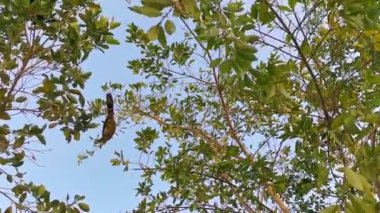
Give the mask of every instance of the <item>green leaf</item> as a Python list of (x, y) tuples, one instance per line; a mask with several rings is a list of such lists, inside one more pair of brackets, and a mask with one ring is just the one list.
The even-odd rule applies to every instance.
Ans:
[(364, 119), (364, 121), (375, 124), (380, 124), (380, 113), (373, 113), (371, 114), (367, 114)]
[(199, 18), (200, 11), (199, 10), (197, 6), (197, 2), (194, 0), (185, 0), (187, 1), (181, 0), (178, 5), (182, 6), (181, 7), (181, 9), (180, 9), (183, 16), (187, 17), (191, 17), (196, 19)]
[(281, 5), (280, 7), (279, 5), (279, 9), (286, 12), (292, 12), (292, 9), (287, 6), (285, 6)]
[(74, 198), (75, 201), (80, 201), (85, 199), (85, 196), (79, 195), (75, 195)]
[(83, 106), (84, 108), (85, 103), (85, 99), (83, 95), (81, 94), (79, 94), (79, 102), (82, 108)]
[(121, 25), (121, 23), (120, 22), (116, 22), (112, 21), (110, 24), (110, 29), (115, 29)]
[(10, 133), (9, 126), (7, 125), (3, 125), (1, 126), (0, 127), (0, 135), (6, 135)]
[(369, 197), (365, 195), (362, 197), (360, 197), (353, 195), (351, 197), (353, 212), (361, 212), (370, 213), (374, 213), (378, 212), (376, 209), (377, 202), (374, 198), (373, 200), (372, 194), (370, 199), (368, 199)]
[(36, 135), (36, 136), (40, 142), (44, 145), (46, 145), (46, 141), (45, 137), (41, 134), (40, 134)]
[(268, 24), (270, 22), (274, 19), (274, 16), (269, 12), (269, 8), (268, 8), (267, 4), (263, 3), (259, 5), (258, 11), (258, 15), (259, 21), (260, 21), (264, 24)]
[(295, 9), (295, 6), (297, 2), (297, 0), (288, 0), (289, 7), (293, 10)]
[(285, 38), (285, 42), (288, 44), (290, 44), (292, 40), (292, 35), (290, 34), (286, 34)]
[(74, 134), (74, 140), (79, 141), (80, 139), (80, 132), (78, 131), (77, 130)]
[(10, 120), (11, 119), (10, 115), (6, 112), (4, 111), (0, 111), (0, 119), (5, 120)]
[(335, 205), (327, 207), (320, 212), (322, 213), (336, 213), (340, 212), (339, 206)]
[(6, 175), (6, 178), (9, 183), (12, 183), (13, 181), (13, 177), (10, 175)]
[(25, 137), (23, 136), (19, 137), (18, 137), (15, 141), (13, 145), (15, 148), (18, 148), (22, 146), (23, 144), (24, 146), (25, 141)]
[(3, 84), (8, 85), (10, 80), (10, 77), (6, 72), (0, 71), (0, 79)]
[(132, 6), (134, 7), (129, 7), (129, 9), (137, 13), (150, 17), (157, 17), (161, 16), (161, 11), (155, 8), (150, 7), (146, 6)]
[(311, 48), (308, 42), (306, 41), (308, 40), (304, 40), (302, 44), (301, 43), (301, 47), (302, 53), (306, 56), (310, 56), (311, 54)]
[(143, 5), (152, 6), (152, 7), (155, 6), (158, 8), (162, 8), (171, 6), (173, 3), (173, 1), (171, 0), (142, 0), (142, 3)]
[(51, 123), (48, 125), (48, 129), (49, 127), (50, 129), (56, 127), (58, 124), (58, 122), (53, 122), (55, 123)]
[(322, 166), (318, 166), (317, 173), (317, 187), (320, 187), (328, 182), (328, 178), (329, 172), (328, 167)]
[(157, 40), (159, 36), (160, 30), (160, 26), (156, 25), (154, 26), (153, 26), (148, 30), (147, 35), (149, 40), (152, 41)]
[(378, 51), (380, 50), (380, 34), (376, 34), (373, 38), (374, 42), (375, 50)]
[(106, 39), (107, 44), (115, 45), (119, 45), (121, 43), (119, 41), (112, 36), (107, 36)]
[(236, 52), (235, 58), (235, 62), (241, 67), (245, 69), (246, 68), (250, 66), (252, 62), (256, 59), (255, 56), (256, 49), (251, 45), (244, 41), (239, 39), (236, 39), (234, 43), (235, 45), (235, 54)]
[(163, 47), (166, 47), (167, 46), (167, 42), (164, 30), (160, 25), (159, 28), (158, 40)]
[(56, 87), (54, 83), (50, 80), (47, 78), (43, 80), (43, 83), (42, 88), (43, 92), (48, 93), (50, 93), (54, 91)]
[(20, 96), (16, 98), (15, 101), (19, 103), (25, 102), (27, 99), (28, 98), (24, 96)]
[(27, 193), (23, 193), (19, 198), (19, 203), (23, 203), (25, 200), (27, 196)]
[(167, 20), (165, 23), (165, 31), (170, 35), (171, 35), (175, 32), (176, 28), (174, 24), (171, 20)]
[(265, 90), (266, 94), (265, 98), (267, 101), (270, 100), (276, 93), (276, 85), (272, 84)]
[(247, 36), (245, 40), (247, 40), (245, 41), (251, 44), (253, 44), (260, 41), (260, 37), (256, 35), (250, 35), (248, 36)]
[(368, 182), (365, 177), (355, 172), (349, 168), (345, 168), (344, 170), (348, 183), (355, 188), (363, 192), (371, 193), (371, 186)]
[(88, 204), (84, 203), (78, 203), (79, 208), (83, 211), (85, 212), (89, 212), (90, 210), (90, 208)]
[(7, 208), (4, 212), (5, 213), (12, 213), (12, 207), (11, 206)]
[(336, 117), (332, 122), (331, 127), (332, 130), (336, 130), (337, 129), (344, 124), (345, 119), (350, 115), (347, 113), (342, 113)]
[(230, 72), (232, 68), (232, 61), (229, 59), (228, 59), (224, 61), (220, 64), (220, 71), (223, 75), (224, 74), (230, 73)]
[(222, 58), (218, 58), (213, 60), (212, 60), (210, 64), (211, 67), (214, 68), (218, 66), (221, 62), (223, 59)]

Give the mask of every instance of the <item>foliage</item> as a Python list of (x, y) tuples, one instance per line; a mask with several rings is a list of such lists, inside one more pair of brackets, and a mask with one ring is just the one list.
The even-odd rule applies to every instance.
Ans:
[[(378, 212), (380, 195), (379, 168), (380, 147), (378, 141), (380, 120), (379, 41), (379, 1), (330, 0), (326, 1), (291, 0), (287, 1), (267, 0), (245, 1), (199, 0), (143, 0), (129, 9), (151, 19), (152, 25), (151, 29), (143, 29), (133, 24), (129, 25), (127, 41), (141, 48), (142, 57), (129, 62), (129, 68), (148, 80), (129, 85), (121, 99), (121, 120), (142, 126), (142, 130), (137, 132), (136, 147), (145, 157), (136, 162), (132, 159), (126, 159), (122, 152), (117, 152), (111, 164), (142, 171), (142, 179), (137, 189), (141, 201), (135, 212), (199, 211), (204, 212), (311, 212)], [(158, 177), (169, 186), (166, 190), (155, 191)]]
[[(67, 141), (80, 140), (81, 134), (89, 129), (97, 126), (92, 120), (95, 114), (85, 110), (85, 99), (81, 92), (92, 73), (83, 71), (79, 66), (81, 62), (85, 61), (91, 52), (96, 49), (103, 51), (111, 44), (117, 43), (110, 31), (120, 25), (102, 16), (100, 6), (90, 0), (64, 0), (60, 1), (46, 0), (1, 0), (0, 5), (0, 138), (0, 177), (7, 181), (10, 188), (0, 188), (0, 200), (8, 199), (11, 206), (4, 212), (11, 212), (15, 210), (29, 212), (72, 212), (89, 211), (88, 205), (82, 202), (85, 197), (77, 195), (72, 199), (68, 196), (66, 200), (60, 201), (50, 197), (50, 192), (42, 185), (27, 182), (22, 169), (22, 165), (26, 159), (35, 160), (34, 151), (37, 143), (47, 144), (44, 134), (46, 129), (60, 128)], [(22, 119), (24, 115), (29, 119)]]

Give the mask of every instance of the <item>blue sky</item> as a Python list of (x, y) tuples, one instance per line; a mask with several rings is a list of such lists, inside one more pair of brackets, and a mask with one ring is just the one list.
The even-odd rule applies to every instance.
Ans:
[[(132, 171), (125, 173), (122, 167), (112, 167), (109, 161), (113, 156), (114, 150), (122, 150), (127, 158), (132, 159), (138, 159), (139, 154), (134, 148), (133, 140), (134, 136), (134, 130), (128, 131), (124, 134), (120, 134), (115, 137), (105, 146), (92, 157), (79, 166), (77, 163), (77, 155), (87, 149), (91, 149), (92, 145), (92, 141), (86, 136), (82, 137), (80, 142), (76, 142), (66, 143), (60, 132), (56, 131), (49, 131), (47, 135), (48, 146), (39, 148), (51, 150), (36, 156), (38, 165), (27, 163), (23, 168), (27, 173), (26, 180), (31, 181), (37, 184), (44, 184), (51, 193), (52, 198), (65, 199), (67, 192), (71, 195), (77, 194), (86, 195), (86, 201), (91, 207), (91, 212), (95, 213), (114, 212), (125, 212), (125, 210), (130, 210), (137, 205), (137, 200), (134, 189), (137, 185), (139, 177), (138, 173)], [(134, 22), (138, 25), (146, 28), (150, 27), (147, 23), (152, 25), (152, 20), (145, 22), (142, 16), (134, 14), (129, 10), (127, 1), (123, 0), (100, 0), (105, 16), (112, 17), (123, 24), (114, 32), (121, 45), (117, 46), (113, 46), (103, 54), (99, 51), (92, 54), (82, 66), (83, 69), (93, 72), (92, 78), (88, 83), (85, 89), (84, 94), (90, 99), (106, 96), (99, 86), (109, 82), (131, 83), (137, 79), (126, 67), (127, 61), (137, 57), (139, 52), (134, 46), (125, 43), (126, 32), (125, 29), (129, 23)], [(9, 203), (1, 199), (0, 200), (0, 208)], [(101, 127), (96, 130), (101, 131)]]

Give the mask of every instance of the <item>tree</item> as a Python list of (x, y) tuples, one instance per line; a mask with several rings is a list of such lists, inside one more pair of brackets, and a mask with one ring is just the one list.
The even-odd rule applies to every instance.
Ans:
[[(59, 128), (69, 143), (72, 139), (79, 140), (82, 133), (98, 125), (91, 120), (97, 115), (86, 109), (85, 99), (81, 93), (92, 72), (86, 72), (79, 67), (80, 63), (86, 60), (90, 53), (96, 49), (103, 51), (108, 48), (110, 44), (118, 44), (110, 31), (120, 24), (101, 16), (101, 9), (99, 5), (90, 0), (63, 1), (43, 0), (21, 0), (17, 1), (3, 0), (0, 4), (0, 94), (0, 165), (0, 177), (9, 182), (9, 189), (1, 187), (0, 192), (0, 200), (8, 199), (11, 204), (4, 212), (10, 212), (14, 209), (27, 212), (70, 212), (89, 211), (88, 205), (82, 201), (84, 196), (76, 195), (71, 200), (68, 195), (66, 200), (62, 201), (50, 197), (50, 192), (42, 185), (27, 182), (21, 167), (26, 159), (34, 161), (35, 148), (37, 143), (46, 144), (44, 134), (46, 129)], [(31, 118), (39, 123), (30, 123)], [(21, 121), (22, 127), (15, 121)], [(27, 116), (27, 120), (20, 115)], [(102, 107), (100, 102), (97, 107)]]
[[(285, 1), (268, 0), (246, 1), (197, 0), (143, 0), (129, 9), (152, 19), (152, 28), (145, 30), (134, 24), (129, 25), (127, 41), (134, 44), (141, 49), (142, 56), (129, 62), (129, 68), (137, 74), (144, 76), (146, 80), (129, 85), (125, 90), (125, 97), (118, 98), (120, 120), (142, 127), (136, 132), (135, 145), (144, 157), (137, 161), (117, 152), (112, 164), (142, 172), (142, 179), (137, 189), (141, 201), (135, 212), (174, 212), (189, 210), (204, 212), (341, 212), (378, 212), (380, 195), (379, 168), (380, 145), (378, 141), (380, 120), (379, 103), (379, 52), (380, 48), (379, 13), (380, 1), (356, 1), (352, 0), (328, 1), (289, 0)], [(167, 189), (156, 191), (157, 177), (168, 185)]]

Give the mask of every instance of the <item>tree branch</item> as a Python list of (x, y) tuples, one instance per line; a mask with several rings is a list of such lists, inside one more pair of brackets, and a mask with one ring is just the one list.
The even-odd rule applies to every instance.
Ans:
[(325, 120), (329, 122), (328, 125), (330, 122), (330, 116), (327, 109), (326, 104), (326, 103), (323, 97), (322, 92), (319, 86), (316, 75), (314, 74), (313, 70), (308, 62), (308, 60), (302, 50), (296, 38), (292, 33), (285, 23), (284, 21), (279, 15), (273, 7), (268, 1), (269, 0), (262, 0), (261, 2), (265, 3), (278, 20), (280, 23), (285, 32), (291, 36), (291, 39), (299, 54), (304, 64), (312, 79), (313, 83), (318, 95), (325, 118)]

